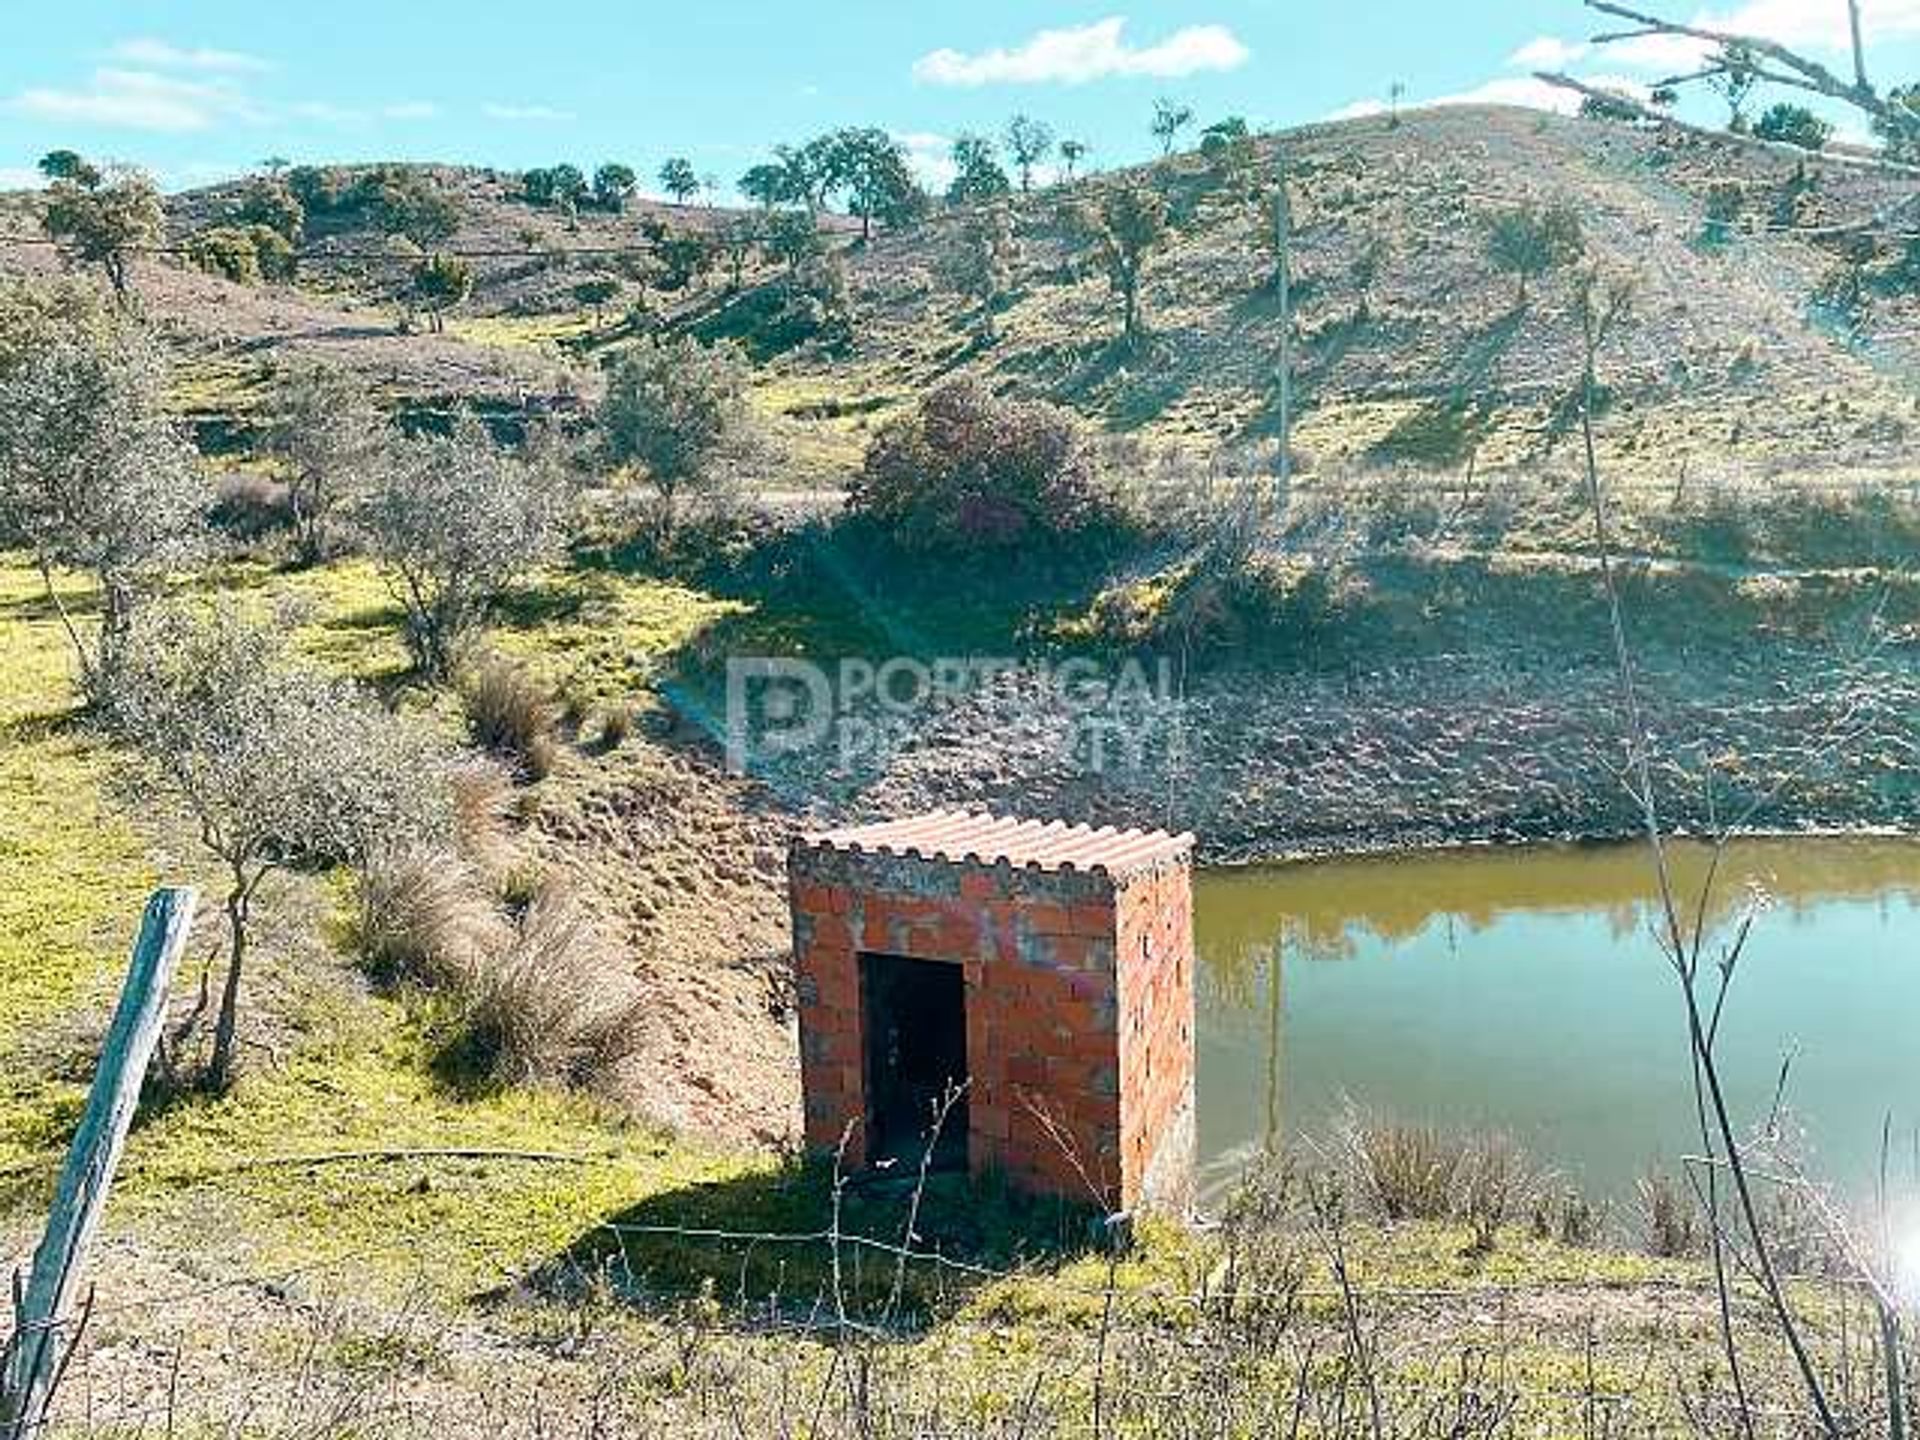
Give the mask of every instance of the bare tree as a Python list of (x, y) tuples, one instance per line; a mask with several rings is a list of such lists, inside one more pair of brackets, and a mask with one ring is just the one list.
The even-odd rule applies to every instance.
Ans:
[(368, 389), (350, 373), (317, 363), (287, 372), (276, 385), (268, 446), (288, 466), (287, 487), (297, 558), (307, 566), (325, 559), (340, 515), (357, 491), (375, 474), (392, 436)]
[[(1646, 714), (1617, 579), (1610, 512), (1597, 458), (1594, 421), (1600, 392), (1596, 357), (1630, 310), (1630, 286), (1589, 267), (1576, 285), (1575, 299), (1583, 356), (1578, 398), (1586, 488), (1621, 698), (1625, 763), (1621, 776), (1639, 818), (1657, 882), (1652, 936), (1675, 977), (1688, 1037), (1694, 1105), (1706, 1174), (1695, 1183), (1706, 1209), (1719, 1308), (1719, 1323), (1743, 1435), (1753, 1436), (1755, 1423), (1734, 1326), (1728, 1266), (1735, 1263), (1756, 1282), (1792, 1358), (1819, 1432), (1833, 1438), (1862, 1431), (1858, 1417), (1840, 1415), (1789, 1296), (1769, 1235), (1750, 1147), (1732, 1113), (1716, 1048), (1730, 993), (1756, 916), (1752, 903), (1738, 915), (1730, 934), (1716, 934), (1709, 922), (1730, 838), (1750, 825), (1787, 782), (1782, 780), (1710, 834), (1708, 867), (1696, 897), (1681, 894), (1656, 786), (1654, 735)], [(1843, 1234), (1842, 1244), (1880, 1317), (1889, 1435), (1903, 1440), (1907, 1433), (1899, 1321), (1891, 1286), (1878, 1278)], [(1803, 767), (1859, 738), (1860, 728), (1844, 714), (1802, 760)], [(1722, 1214), (1721, 1178), (1731, 1186), (1732, 1219)]]
[(564, 478), (550, 465), (528, 463), (496, 446), (477, 419), (462, 416), (451, 435), (422, 437), (400, 446), (388, 471), (357, 511), (357, 519), (405, 614), (407, 643), (419, 670), (434, 680), (445, 679), (485, 624), (508, 585), (554, 554), (560, 544), (567, 501)]
[[(80, 291), (52, 292), (22, 287), (0, 294), (0, 532), (28, 548), (75, 651), (83, 686), (91, 691), (119, 659), (136, 609), (169, 571), (193, 556), (202, 533), (205, 490), (188, 444), (164, 411), (165, 364), (159, 349), (145, 334), (107, 316)], [(67, 604), (55, 579), (61, 568), (83, 571), (99, 586), (99, 623), (89, 633)]]
[[(1593, 43), (1601, 46), (1656, 37), (1671, 37), (1696, 41), (1710, 54), (1696, 70), (1664, 79), (1654, 89), (1672, 91), (1692, 83), (1725, 83), (1735, 74), (1750, 77), (1747, 85), (1766, 83), (1823, 95), (1860, 111), (1896, 151), (1920, 141), (1920, 112), (1899, 101), (1899, 90), (1883, 96), (1869, 82), (1858, 0), (1847, 0), (1853, 76), (1847, 80), (1821, 62), (1767, 37), (1675, 21), (1609, 0), (1585, 0), (1589, 9), (1628, 23), (1632, 28), (1596, 35)], [(1571, 89), (1590, 89), (1564, 75), (1544, 71), (1539, 78)]]
[(290, 655), (289, 624), (252, 617), (228, 603), (209, 610), (159, 606), (143, 615), (125, 662), (114, 672), (102, 702), (109, 726), (142, 756), (135, 784), (172, 795), (190, 811), (203, 847), (227, 869), (227, 956), (206, 1080), (216, 1090), (232, 1082), (253, 902), (267, 876), (289, 867), (365, 861), (384, 848), (434, 839), (450, 825), (450, 802), (434, 748), (423, 732), (388, 713), (350, 684), (294, 662)]

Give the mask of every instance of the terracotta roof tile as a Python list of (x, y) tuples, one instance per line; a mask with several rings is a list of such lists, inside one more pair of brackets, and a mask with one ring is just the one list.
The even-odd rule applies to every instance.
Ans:
[(1161, 831), (1022, 819), (983, 812), (940, 811), (910, 818), (806, 834), (800, 843), (810, 847), (960, 863), (999, 864), (1050, 871), (1075, 869), (1117, 876), (1191, 854), (1195, 838), (1189, 833), (1175, 835)]

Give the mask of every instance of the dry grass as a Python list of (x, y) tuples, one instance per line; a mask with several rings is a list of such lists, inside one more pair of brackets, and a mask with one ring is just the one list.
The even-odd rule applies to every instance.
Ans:
[(500, 1083), (556, 1083), (585, 1086), (604, 1080), (631, 1051), (636, 1032), (638, 989), (576, 895), (564, 885), (546, 881), (514, 924), (507, 943), (486, 953), (465, 978), (460, 1000), (462, 1013), (461, 1059), (474, 1071)]
[(1540, 1211), (1548, 1180), (1510, 1137), (1500, 1133), (1456, 1134), (1429, 1126), (1396, 1123), (1351, 1112), (1336, 1129), (1333, 1144), (1335, 1167), (1349, 1195), (1372, 1217), (1386, 1222), (1433, 1221), (1468, 1225), (1476, 1250), (1492, 1250), (1501, 1228)]
[(550, 774), (559, 755), (554, 704), (536, 680), (521, 666), (497, 656), (485, 656), (476, 661), (461, 675), (459, 688), (472, 737), (478, 745), (512, 764), (520, 776), (534, 782)]

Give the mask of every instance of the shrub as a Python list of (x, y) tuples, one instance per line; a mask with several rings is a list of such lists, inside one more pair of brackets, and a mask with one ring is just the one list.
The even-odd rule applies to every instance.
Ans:
[(242, 541), (256, 541), (285, 528), (292, 522), (292, 512), (289, 502), (289, 487), (262, 472), (249, 470), (223, 475), (215, 484), (212, 504), (208, 514), (209, 522), (220, 531)]
[(557, 758), (554, 708), (549, 698), (523, 667), (497, 656), (485, 656), (462, 675), (460, 693), (473, 740), (485, 749), (512, 762), (523, 777), (537, 781), (549, 774)]
[(387, 480), (359, 507), (358, 517), (373, 555), (386, 571), (391, 588), (405, 611), (407, 641), (417, 666), (432, 679), (445, 679), (477, 636), (510, 583), (552, 555), (560, 540), (567, 499), (562, 478), (551, 465), (531, 463), (501, 451), (475, 419), (463, 416), (450, 436), (417, 438), (402, 446)]
[(1804, 106), (1781, 101), (1769, 108), (1753, 128), (1755, 138), (1794, 145), (1810, 150), (1821, 150), (1833, 135), (1833, 125)]
[(1346, 1117), (1337, 1131), (1338, 1154), (1352, 1190), (1377, 1217), (1390, 1221), (1450, 1219), (1454, 1213), (1455, 1184), (1464, 1160), (1463, 1142), (1437, 1128), (1382, 1122), (1357, 1114)]
[(1651, 1171), (1636, 1182), (1645, 1247), (1651, 1255), (1664, 1258), (1685, 1258), (1698, 1252), (1701, 1242), (1693, 1199), (1668, 1173)]
[(919, 549), (1007, 549), (1039, 535), (1061, 535), (1085, 528), (1104, 513), (1093, 449), (1077, 419), (1048, 404), (1000, 399), (974, 381), (948, 383), (924, 399), (916, 415), (891, 421), (876, 436), (847, 498), (850, 512), (870, 518), (901, 543)]

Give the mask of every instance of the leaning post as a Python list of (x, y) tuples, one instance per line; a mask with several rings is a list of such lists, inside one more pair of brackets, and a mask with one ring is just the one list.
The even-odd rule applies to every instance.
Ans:
[(187, 941), (197, 898), (191, 887), (169, 887), (156, 890), (148, 902), (124, 984), (82, 1119), (62, 1170), (49, 1220), (24, 1288), (15, 1279), (15, 1328), (3, 1353), (4, 1373), (0, 1373), (0, 1440), (25, 1440), (42, 1426), (63, 1361), (63, 1332), (78, 1288), (85, 1255), (98, 1225), (140, 1096), (148, 1065), (160, 1035), (171, 978)]

